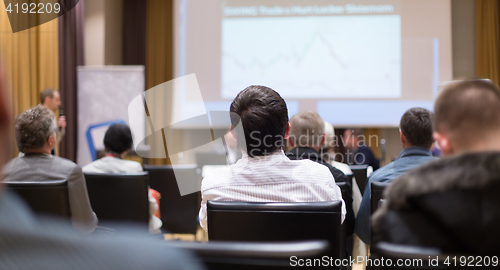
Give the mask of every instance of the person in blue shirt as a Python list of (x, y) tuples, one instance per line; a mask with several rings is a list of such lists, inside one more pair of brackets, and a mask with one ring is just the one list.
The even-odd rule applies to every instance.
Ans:
[(367, 244), (371, 242), (371, 182), (390, 182), (403, 174), (409, 170), (423, 164), (438, 159), (433, 156), (430, 148), (434, 142), (433, 137), (432, 120), (433, 116), (432, 112), (422, 108), (411, 108), (405, 112), (400, 121), (400, 138), (403, 149), (396, 160), (381, 168), (373, 173), (368, 180), (363, 194), (363, 198), (357, 216), (355, 224), (355, 232), (361, 240)]

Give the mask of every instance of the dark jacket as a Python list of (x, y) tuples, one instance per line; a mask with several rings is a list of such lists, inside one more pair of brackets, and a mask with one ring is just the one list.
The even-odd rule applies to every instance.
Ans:
[(500, 195), (500, 152), (490, 152), (488, 153), (473, 153), (435, 161), (415, 169), (393, 181), (384, 194), (386, 201), (373, 216), (373, 242), (383, 241), (406, 245), (413, 245), (438, 248), (447, 253), (456, 253), (484, 255), (500, 255)]
[(346, 205), (346, 209), (345, 230), (347, 236), (349, 236), (353, 233), (354, 227), (354, 222), (355, 218), (352, 206), (353, 199), (352, 198), (352, 187), (349, 182), (348, 178), (344, 174), (344, 173), (326, 162), (321, 158), (319, 153), (315, 150), (311, 148), (307, 147), (297, 147), (285, 153), (290, 160), (294, 160), (309, 159), (324, 165), (328, 167), (334, 178), (336, 182), (346, 182), (349, 186), (347, 196), (343, 192), (343, 199)]
[(375, 172), (378, 168), (379, 170), (380, 160), (375, 157), (371, 149), (366, 145), (362, 145), (358, 147), (354, 153), (354, 164), (359, 165), (363, 165), (365, 164), (373, 167), (373, 169)]

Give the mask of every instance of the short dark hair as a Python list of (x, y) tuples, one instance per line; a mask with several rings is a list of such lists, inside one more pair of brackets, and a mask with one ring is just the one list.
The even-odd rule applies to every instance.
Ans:
[(477, 135), (483, 134), (489, 136), (489, 132), (498, 130), (500, 126), (500, 91), (494, 83), (486, 80), (467, 80), (451, 84), (443, 90), (442, 90), (435, 102), (434, 113), (434, 129), (439, 132), (447, 132), (457, 143), (466, 144), (475, 139), (480, 139)]
[(132, 136), (130, 128), (126, 125), (122, 124), (112, 124), (108, 129), (105, 134), (104, 139), (105, 152), (110, 152), (120, 154), (132, 148), (133, 142)]
[(241, 121), (244, 134), (235, 129), (238, 147), (246, 151), (250, 157), (268, 155), (284, 146), (284, 138), (288, 122), (288, 113), (286, 104), (282, 97), (274, 90), (264, 86), (253, 85), (246, 88), (237, 95), (230, 107), (231, 123), (234, 129)]
[(28, 150), (43, 148), (49, 137), (56, 131), (57, 127), (54, 113), (40, 105), (23, 112), (16, 117), (15, 122), (15, 133), (18, 150), (21, 152), (25, 152)]
[(430, 148), (434, 141), (433, 136), (433, 126), (432, 128), (433, 113), (426, 109), (422, 108), (411, 108), (405, 112), (401, 118), (400, 123), (400, 127), (401, 131), (406, 138), (412, 146), (416, 146)]
[(41, 93), (40, 97), (41, 99), (41, 103), (42, 105), (47, 97), (53, 98), (54, 96), (54, 92), (57, 90), (50, 88), (45, 88)]

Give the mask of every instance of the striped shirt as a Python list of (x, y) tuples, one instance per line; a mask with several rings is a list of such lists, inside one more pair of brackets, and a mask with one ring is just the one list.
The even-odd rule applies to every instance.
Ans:
[(199, 217), (201, 226), (207, 231), (207, 219), (206, 204), (208, 200), (219, 201), (271, 202), (300, 202), (333, 201), (342, 200), (342, 223), (345, 217), (346, 210), (340, 189), (337, 185), (329, 169), (325, 166), (310, 160), (291, 160), (280, 150), (266, 156), (250, 158), (245, 152), (239, 161), (233, 165), (215, 170), (204, 178), (201, 185), (202, 199)]

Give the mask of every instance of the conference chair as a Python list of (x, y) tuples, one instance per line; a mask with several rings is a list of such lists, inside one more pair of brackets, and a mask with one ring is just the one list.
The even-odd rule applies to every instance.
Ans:
[(149, 210), (148, 188), (149, 184), (149, 177), (148, 172), (139, 172), (132, 174), (112, 174), (90, 173), (85, 173), (87, 189), (91, 205), (99, 220), (99, 225), (115, 229), (118, 224), (126, 223), (144, 227), (147, 229), (150, 215)]
[(351, 187), (353, 186), (353, 179), (354, 175), (352, 174), (348, 174), (344, 175), (347, 177), (348, 182)]
[(383, 200), (383, 195), (384, 191), (390, 184), (391, 183), (383, 182), (372, 182), (371, 185), (371, 214), (373, 215), (374, 212), (378, 209), (380, 205), (380, 201)]
[[(174, 167), (170, 165), (161, 165), (159, 166), (149, 165), (144, 166), (145, 171), (149, 172), (151, 188), (156, 190), (161, 194), (160, 205), (160, 211), (163, 224), (162, 228), (170, 233), (185, 234), (196, 234), (198, 223), (197, 219), (200, 207), (201, 197), (200, 188), (201, 190), (201, 177), (196, 165), (177, 165)], [(187, 188), (196, 192), (181, 196), (178, 181), (183, 181), (182, 185)]]
[(341, 212), (341, 201), (319, 202), (280, 202), (270, 203), (248, 202), (207, 201), (208, 231), (209, 240), (228, 241), (265, 242), (311, 240), (326, 240), (330, 243), (329, 255), (335, 259), (342, 259)]
[(258, 270), (277, 269), (294, 269), (303, 265), (305, 266), (306, 260), (312, 260), (316, 259), (316, 267), (307, 267), (307, 269), (325, 269), (318, 261), (324, 263), (321, 259), (327, 254), (329, 247), (328, 242), (324, 240), (322, 241), (314, 241), (260, 243), (213, 241), (205, 243), (174, 241), (169, 241), (165, 243), (166, 246), (188, 250), (195, 254), (205, 265), (210, 270), (215, 270), (254, 269)]
[[(443, 253), (437, 248), (401, 245), (385, 242), (380, 242), (371, 248), (370, 253), (371, 265), (367, 265), (367, 270), (392, 269), (396, 270), (403, 269), (466, 269), (471, 267), (467, 266), (467, 262), (473, 262), (474, 266), (478, 259), (470, 254), (447, 254)], [(489, 268), (493, 268), (492, 263), (491, 256), (489, 256)], [(462, 265), (461, 260), (466, 262), (464, 267), (459, 267)], [(485, 256), (481, 256), (481, 261), (485, 261)], [(481, 266), (485, 266), (484, 262), (481, 262)], [(385, 263), (382, 266), (382, 257)], [(387, 264), (393, 264), (390, 266)]]
[[(353, 245), (353, 241), (352, 234), (354, 230), (354, 213), (352, 213), (352, 220), (348, 221), (349, 213), (347, 213), (346, 218), (342, 224), (341, 229), (341, 248), (340, 246), (342, 252), (343, 258), (348, 258), (352, 253)], [(337, 186), (341, 189), (343, 199), (349, 196), (347, 196), (349, 189), (353, 189), (345, 182), (336, 182)], [(346, 207), (346, 211), (353, 211), (352, 207)], [(345, 202), (346, 204), (349, 202)], [(352, 201), (351, 204), (352, 206)]]
[(10, 182), (4, 181), (3, 183), (7, 189), (16, 193), (27, 203), (36, 214), (56, 216), (69, 220), (71, 215), (69, 203), (68, 188), (68, 180), (52, 180), (50, 181), (24, 182)]
[(353, 173), (353, 175), (360, 190), (362, 195), (365, 189), (367, 178), (368, 165), (349, 165)]

